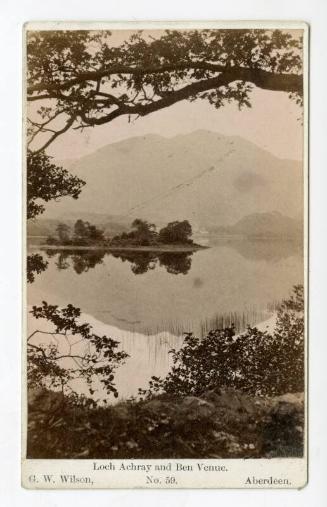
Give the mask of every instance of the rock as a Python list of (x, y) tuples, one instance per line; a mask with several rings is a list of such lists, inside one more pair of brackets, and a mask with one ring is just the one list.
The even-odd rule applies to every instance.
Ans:
[(28, 409), (29, 413), (40, 412), (48, 414), (52, 414), (58, 410), (60, 410), (63, 405), (65, 400), (65, 395), (61, 392), (56, 392), (47, 390), (43, 388), (28, 388)]
[(196, 397), (192, 396), (188, 396), (183, 399), (181, 403), (175, 407), (176, 409), (176, 415), (178, 419), (187, 420), (194, 420), (206, 418), (210, 417), (215, 411), (215, 406), (211, 403), (208, 402), (203, 399)]
[(129, 417), (129, 408), (126, 404), (122, 403), (120, 403), (120, 404), (113, 407), (113, 410), (115, 418), (122, 419), (122, 420), (130, 418)]
[(155, 413), (159, 413), (159, 412), (164, 410), (167, 409), (168, 406), (169, 405), (160, 399), (154, 399), (144, 403), (144, 408), (145, 408), (150, 411)]
[(260, 411), (261, 405), (259, 399), (255, 397), (251, 397), (245, 394), (239, 392), (233, 389), (222, 389), (220, 395), (216, 397), (215, 401), (216, 407), (227, 409), (235, 413), (245, 413), (250, 415), (256, 413)]
[(283, 402), (295, 405), (299, 408), (302, 408), (304, 405), (304, 393), (288, 393), (283, 395), (275, 397), (274, 400), (277, 403)]
[(213, 403), (216, 404), (220, 398), (220, 392), (218, 392), (215, 390), (211, 390), (207, 392), (203, 395), (203, 397), (205, 400)]

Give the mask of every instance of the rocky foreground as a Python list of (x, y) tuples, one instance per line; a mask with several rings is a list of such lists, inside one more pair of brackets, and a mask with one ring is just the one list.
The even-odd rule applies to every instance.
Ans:
[(201, 397), (188, 396), (180, 398), (162, 394), (149, 400), (122, 402), (112, 406), (94, 408), (83, 406), (77, 406), (61, 394), (39, 389), (30, 391), (28, 409), (28, 439), (27, 454), (29, 458), (95, 458), (100, 459), (113, 458), (252, 458), (301, 457), (303, 453), (304, 415), (304, 393), (293, 393), (271, 398), (264, 398), (249, 396), (233, 390), (208, 391)]

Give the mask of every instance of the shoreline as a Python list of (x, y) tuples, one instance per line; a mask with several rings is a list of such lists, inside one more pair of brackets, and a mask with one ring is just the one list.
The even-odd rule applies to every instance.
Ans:
[(201, 250), (211, 248), (207, 246), (197, 245), (184, 246), (180, 245), (170, 246), (171, 245), (148, 246), (115, 246), (95, 245), (85, 246), (63, 245), (51, 245), (39, 244), (41, 245), (30, 244), (29, 248), (33, 249), (44, 250), (57, 250), (86, 251), (90, 250), (107, 251), (118, 251), (161, 252), (168, 252), (172, 253), (179, 252), (181, 253), (186, 252), (193, 252)]

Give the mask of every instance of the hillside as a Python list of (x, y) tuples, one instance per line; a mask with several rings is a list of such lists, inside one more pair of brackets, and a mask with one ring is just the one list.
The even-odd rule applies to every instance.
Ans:
[(59, 223), (63, 222), (73, 229), (75, 222), (80, 218), (95, 225), (104, 231), (105, 236), (111, 236), (127, 232), (130, 226), (130, 221), (120, 217), (111, 217), (110, 215), (106, 215), (83, 212), (84, 213), (70, 213), (68, 218), (63, 216), (59, 219), (55, 218), (44, 218), (42, 214), (38, 219), (29, 220), (27, 223), (27, 236), (56, 236), (56, 230)]
[(278, 212), (274, 211), (269, 213), (255, 213), (244, 217), (231, 226), (224, 226), (213, 228), (209, 231), (213, 234), (220, 235), (237, 235), (249, 237), (281, 238), (282, 239), (301, 238), (303, 235), (303, 221), (285, 216)]
[(195, 228), (233, 224), (245, 216), (253, 213), (278, 211), (284, 215), (296, 218), (302, 214), (302, 191), (303, 183), (301, 162), (278, 159), (270, 153), (239, 137), (227, 137), (211, 132), (200, 130), (186, 135), (180, 135), (169, 139), (156, 135), (131, 138), (105, 147), (73, 163), (69, 162), (69, 170), (87, 182), (78, 201), (66, 198), (59, 203), (48, 203), (44, 218), (64, 219), (74, 214), (85, 219), (85, 214), (91, 212), (105, 215), (118, 216), (131, 222), (136, 217), (145, 218), (156, 223), (166, 223), (173, 220), (189, 220)]

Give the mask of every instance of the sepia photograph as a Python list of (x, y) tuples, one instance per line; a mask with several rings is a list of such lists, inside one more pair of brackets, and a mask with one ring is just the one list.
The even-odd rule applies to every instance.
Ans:
[[(307, 217), (306, 105), (304, 89), (306, 81), (305, 24), (284, 23), (281, 27), (250, 25), (164, 26), (85, 26), (71, 27), (38, 23), (25, 26), (25, 142), (25, 313), (26, 323), (23, 383), (26, 387), (25, 451), (24, 460), (130, 460), (210, 460), (214, 467), (222, 460), (305, 459), (306, 453)], [(255, 486), (256, 479), (249, 476), (247, 485)], [(291, 484), (272, 481), (265, 486)]]

